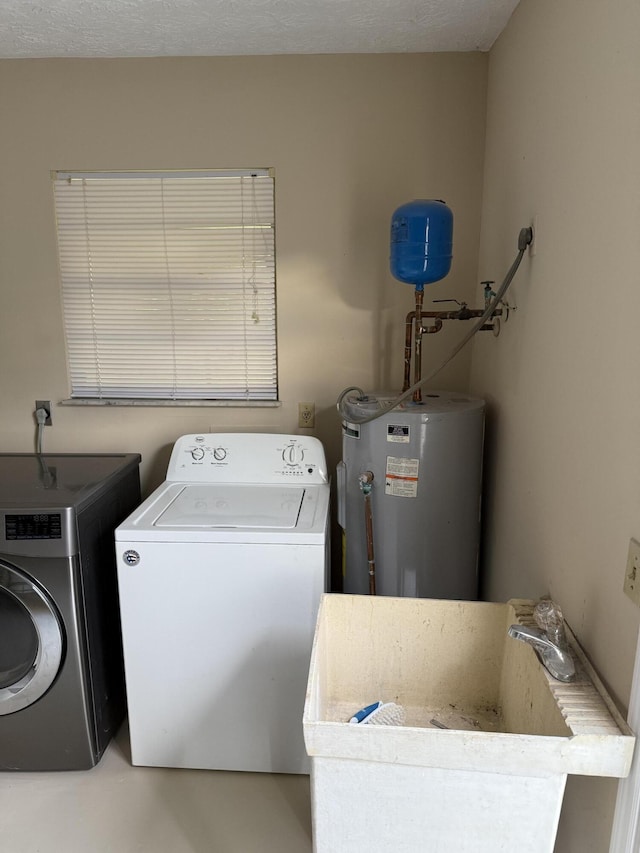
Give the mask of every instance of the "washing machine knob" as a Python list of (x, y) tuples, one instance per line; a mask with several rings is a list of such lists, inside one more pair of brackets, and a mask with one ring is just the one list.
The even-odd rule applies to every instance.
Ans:
[(196, 461), (200, 461), (204, 458), (205, 452), (202, 447), (197, 447), (191, 450), (191, 454), (192, 458)]
[(283, 454), (283, 460), (287, 465), (296, 466), (302, 462), (304, 458), (304, 452), (302, 448), (294, 444), (291, 444), (284, 449)]
[(216, 447), (213, 451), (214, 458), (218, 461), (222, 461), (226, 458), (227, 452), (225, 448), (221, 447)]

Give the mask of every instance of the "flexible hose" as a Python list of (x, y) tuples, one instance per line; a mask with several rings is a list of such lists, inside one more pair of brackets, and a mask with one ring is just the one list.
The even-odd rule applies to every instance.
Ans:
[(493, 299), (487, 306), (484, 312), (478, 321), (453, 349), (445, 359), (425, 376), (402, 393), (387, 407), (370, 415), (354, 417), (354, 413), (347, 412), (343, 402), (346, 395), (352, 391), (360, 391), (360, 398), (364, 398), (365, 394), (358, 386), (352, 386), (346, 389), (339, 395), (336, 406), (341, 418), (352, 423), (362, 424), (370, 422), (386, 414), (408, 398), (413, 396), (414, 392), (433, 379), (464, 347), (474, 336), (491, 316), (504, 297), (518, 269), (527, 247), (532, 242), (533, 232), (531, 228), (522, 228), (519, 234), (518, 241), (518, 253)]
[(43, 430), (47, 416), (47, 411), (43, 408), (37, 408), (35, 411), (35, 416), (37, 425), (36, 432), (36, 439), (35, 443), (36, 447), (36, 454), (40, 455), (42, 452), (42, 440)]

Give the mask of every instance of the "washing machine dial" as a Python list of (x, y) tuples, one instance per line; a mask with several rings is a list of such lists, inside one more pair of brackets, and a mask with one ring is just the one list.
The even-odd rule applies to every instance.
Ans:
[(301, 464), (304, 458), (304, 451), (299, 445), (291, 444), (286, 447), (283, 452), (283, 460), (287, 466), (297, 466)]
[(225, 448), (221, 447), (216, 447), (218, 448), (214, 448), (213, 453), (214, 459), (217, 461), (222, 461), (227, 457), (227, 452)]
[(204, 458), (205, 452), (204, 448), (200, 447), (196, 447), (191, 450), (191, 455), (194, 461), (200, 461)]

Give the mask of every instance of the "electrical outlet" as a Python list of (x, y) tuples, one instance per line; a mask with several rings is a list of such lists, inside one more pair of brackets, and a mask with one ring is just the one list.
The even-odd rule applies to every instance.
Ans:
[(315, 424), (315, 404), (310, 402), (300, 402), (298, 405), (298, 428), (314, 428)]
[(624, 592), (636, 605), (640, 607), (640, 543), (632, 538), (630, 541), (624, 583)]
[(36, 410), (41, 408), (45, 410), (47, 414), (44, 425), (52, 426), (51, 409), (51, 402), (43, 400), (35, 400), (35, 408)]

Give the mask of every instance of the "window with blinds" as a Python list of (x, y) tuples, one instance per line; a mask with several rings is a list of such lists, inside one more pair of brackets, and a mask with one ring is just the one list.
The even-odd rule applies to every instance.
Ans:
[(72, 399), (257, 401), (277, 399), (273, 176), (269, 170), (251, 170), (240, 172), (86, 173), (58, 172), (53, 175), (65, 329)]

